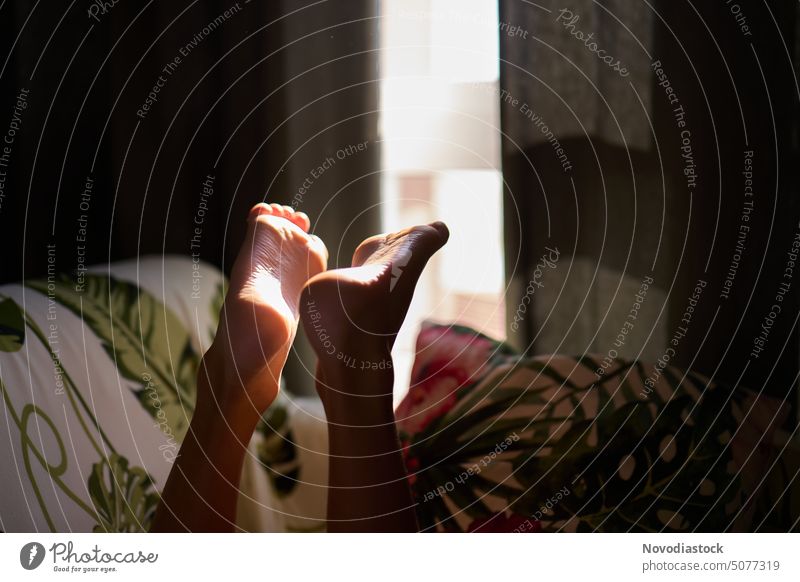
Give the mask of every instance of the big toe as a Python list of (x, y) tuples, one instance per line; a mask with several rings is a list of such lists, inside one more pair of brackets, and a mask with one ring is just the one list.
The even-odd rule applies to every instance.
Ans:
[(427, 225), (436, 230), (441, 240), (442, 245), (446, 243), (449, 238), (450, 233), (448, 228), (445, 223), (440, 221), (436, 221)]
[(402, 288), (414, 289), (417, 280), (430, 259), (446, 242), (449, 236), (449, 232), (443, 222), (437, 222), (429, 225), (421, 225), (388, 237), (388, 244), (389, 249), (384, 258), (377, 258), (379, 262), (387, 262), (391, 267), (390, 290), (394, 290), (397, 284)]
[(407, 248), (416, 256), (426, 261), (448, 241), (449, 237), (449, 230), (443, 222), (438, 221), (429, 224), (412, 228), (407, 236), (408, 243)]
[(258, 216), (263, 215), (272, 215), (273, 211), (270, 205), (262, 202), (253, 206), (249, 212), (248, 217), (248, 221), (254, 221)]
[(353, 257), (352, 265), (356, 267), (371, 263), (389, 263), (403, 266), (410, 265), (412, 270), (416, 268), (421, 271), (431, 256), (443, 246), (449, 240), (449, 230), (443, 222), (437, 221), (426, 225), (420, 225), (393, 233), (373, 236), (362, 242), (356, 250)]
[(445, 224), (439, 221), (430, 224), (414, 227), (390, 237), (390, 246), (395, 248), (398, 256), (407, 255), (411, 264), (418, 264), (420, 271), (433, 254), (446, 244), (449, 237), (449, 230)]

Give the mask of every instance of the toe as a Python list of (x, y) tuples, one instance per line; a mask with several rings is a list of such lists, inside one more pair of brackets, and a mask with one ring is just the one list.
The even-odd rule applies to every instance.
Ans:
[(271, 207), (267, 204), (262, 202), (257, 204), (252, 207), (249, 213), (248, 218), (249, 220), (253, 220), (257, 217), (261, 215), (267, 214), (267, 215), (272, 213)]
[(271, 207), (272, 211), (272, 215), (276, 216), (277, 217), (284, 217), (285, 215), (284, 207), (283, 206), (279, 204), (274, 203), (269, 205)]
[(304, 232), (309, 232), (311, 224), (309, 217), (303, 212), (294, 212), (294, 216), (295, 222)]
[(284, 218), (288, 220), (305, 232), (308, 232), (310, 226), (310, 222), (306, 214), (304, 213), (295, 212), (294, 208), (290, 206), (283, 206)]
[(448, 227), (444, 223), (440, 221), (435, 221), (437, 222), (430, 223), (429, 226), (435, 229), (439, 234), (443, 242), (446, 242), (449, 238), (449, 231)]
[(426, 260), (444, 245), (447, 241), (449, 237), (449, 231), (445, 224), (437, 221), (429, 224), (412, 227), (405, 235), (396, 241), (407, 248), (412, 247)]

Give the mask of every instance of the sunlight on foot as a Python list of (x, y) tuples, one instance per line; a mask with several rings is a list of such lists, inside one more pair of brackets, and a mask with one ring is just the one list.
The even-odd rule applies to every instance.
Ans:
[(370, 369), (386, 361), (391, 370), (391, 348), (409, 308), (417, 282), (430, 257), (445, 244), (450, 232), (442, 222), (429, 225), (417, 226), (394, 233), (372, 237), (364, 241), (354, 253), (352, 267), (323, 272), (310, 279), (303, 289), (301, 300), (301, 317), (306, 332), (323, 368), (339, 365), (349, 366), (369, 364)]
[[(252, 406), (263, 412), (276, 397), (279, 387), (279, 378), (297, 329), (299, 299), (301, 290), (308, 279), (326, 270), (328, 252), (319, 237), (308, 234), (310, 223), (306, 215), (287, 206), (260, 203), (249, 212), (247, 235), (233, 266), (229, 287), (220, 317), (220, 323), (214, 342), (204, 358), (215, 376), (209, 380), (220, 385), (210, 387), (217, 397), (249, 399)], [(218, 390), (233, 390), (233, 394), (216, 395)]]

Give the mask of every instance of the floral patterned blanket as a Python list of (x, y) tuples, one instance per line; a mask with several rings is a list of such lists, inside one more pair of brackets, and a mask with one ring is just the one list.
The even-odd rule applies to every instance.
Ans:
[(797, 531), (800, 512), (796, 457), (779, 441), (790, 407), (745, 388), (719, 385), (697, 374), (670, 367), (615, 359), (610, 364), (593, 355), (521, 357), (507, 346), (463, 327), (427, 324), (418, 336), (411, 389), (396, 411), (421, 526), (428, 531), (506, 531), (524, 533), (538, 531)]

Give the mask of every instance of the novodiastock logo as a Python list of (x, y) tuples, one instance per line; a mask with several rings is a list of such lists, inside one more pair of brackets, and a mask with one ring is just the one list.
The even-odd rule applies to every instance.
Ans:
[(23, 546), (20, 552), (20, 562), (23, 568), (27, 570), (33, 570), (40, 566), (44, 559), (46, 554), (44, 546), (37, 542), (30, 542)]

